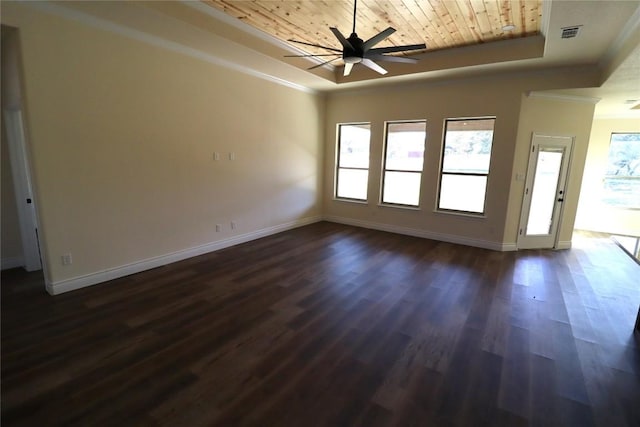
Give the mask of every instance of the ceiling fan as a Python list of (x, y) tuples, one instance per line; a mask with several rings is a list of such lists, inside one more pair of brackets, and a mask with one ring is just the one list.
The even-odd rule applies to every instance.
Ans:
[(383, 75), (388, 72), (374, 61), (383, 61), (403, 63), (416, 63), (418, 59), (412, 58), (383, 55), (386, 53), (403, 52), (415, 50), (421, 50), (427, 48), (424, 43), (420, 44), (374, 48), (374, 46), (388, 37), (396, 31), (394, 28), (390, 27), (365, 41), (358, 37), (355, 31), (356, 23), (356, 16), (357, 0), (354, 0), (353, 27), (351, 35), (346, 39), (336, 27), (330, 27), (330, 29), (342, 45), (342, 50), (331, 47), (289, 39), (288, 41), (300, 44), (324, 49), (335, 53), (321, 54), (287, 55), (285, 57), (308, 57), (335, 56), (335, 58), (325, 61), (317, 65), (308, 68), (309, 70), (317, 68), (336, 60), (341, 56), (345, 63), (344, 72), (344, 76), (348, 76), (354, 65), (359, 63)]

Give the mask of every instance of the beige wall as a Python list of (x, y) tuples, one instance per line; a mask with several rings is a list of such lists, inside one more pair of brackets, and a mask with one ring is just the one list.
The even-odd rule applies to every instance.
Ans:
[[(515, 173), (526, 173), (527, 156), (531, 131), (580, 135), (580, 144), (586, 144), (592, 117), (593, 105), (577, 110), (563, 102), (523, 100), (522, 95), (527, 91), (564, 87), (593, 85), (597, 80), (597, 75), (571, 70), (557, 70), (549, 73), (514, 75), (497, 75), (492, 77), (436, 83), (416, 84), (333, 94), (328, 97), (325, 157), (324, 211), (327, 216), (336, 220), (402, 232), (498, 249), (514, 249), (515, 245), (523, 190), (520, 182), (515, 182)], [(463, 216), (435, 212), (443, 123), (446, 118), (496, 116), (490, 175), (488, 180), (486, 218)], [(385, 120), (426, 119), (428, 132), (421, 192), (421, 209), (415, 210), (378, 206)], [(333, 200), (336, 127), (338, 123), (359, 121), (372, 122), (371, 156), (369, 180), (369, 202), (365, 204)], [(539, 102), (551, 107), (548, 114), (540, 109)], [(570, 207), (564, 227), (573, 221)], [(581, 169), (576, 167), (576, 179)]]
[[(514, 161), (514, 173), (525, 175), (527, 171), (529, 152), (533, 133), (552, 136), (568, 136), (574, 138), (570, 165), (563, 207), (563, 213), (559, 226), (559, 235), (558, 240), (562, 249), (570, 246), (578, 202), (581, 183), (595, 105), (588, 99), (581, 101), (556, 98), (523, 96), (517, 140), (518, 147)], [(511, 241), (516, 241), (525, 181), (514, 181), (510, 196), (506, 240)]]
[[(321, 213), (320, 195), (324, 108), (322, 96), (301, 92), (105, 31), (41, 13), (20, 5), (3, 3), (2, 20), (19, 28), (23, 56), (27, 130), (30, 136), (33, 169), (49, 282), (57, 283), (192, 248), (301, 221), (317, 219)], [(61, 266), (61, 254), (72, 253), (73, 265)], [(230, 221), (237, 221), (237, 229), (230, 230)], [(221, 158), (214, 162), (213, 153), (219, 151)], [(215, 224), (222, 224), (222, 232), (215, 232)], [(228, 153), (235, 152), (235, 160), (228, 160)]]
[(585, 172), (580, 194), (580, 201), (576, 221), (576, 228), (618, 234), (640, 236), (640, 210), (623, 209), (611, 207), (602, 203), (603, 179), (606, 172), (611, 134), (615, 132), (640, 132), (640, 119), (595, 119), (593, 125), (586, 159)]

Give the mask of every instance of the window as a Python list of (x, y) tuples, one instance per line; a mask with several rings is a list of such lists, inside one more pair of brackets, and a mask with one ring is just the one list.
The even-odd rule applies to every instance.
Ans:
[(444, 210), (483, 214), (485, 207), (485, 197), (489, 170), (495, 118), (473, 118), (471, 119), (447, 119), (445, 123), (445, 130), (443, 156), (440, 179), (440, 188), (438, 202), (438, 209)]
[(627, 208), (640, 208), (640, 133), (613, 133), (611, 137), (607, 169), (604, 181), (604, 202), (612, 206)]
[(418, 206), (426, 136), (426, 121), (390, 122), (386, 124), (386, 140), (384, 158), (382, 198), (383, 203), (413, 206)]
[(359, 200), (367, 201), (370, 135), (370, 123), (363, 123), (361, 124), (340, 124), (338, 128), (338, 138), (336, 182), (336, 198)]

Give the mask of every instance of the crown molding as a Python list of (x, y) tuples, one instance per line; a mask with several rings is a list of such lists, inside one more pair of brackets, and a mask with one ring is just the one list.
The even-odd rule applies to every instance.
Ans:
[(62, 4), (49, 2), (32, 2), (26, 1), (21, 4), (44, 13), (50, 14), (94, 28), (123, 36), (177, 53), (185, 55), (216, 65), (236, 71), (274, 83), (307, 93), (317, 94), (317, 91), (299, 84), (237, 64), (233, 62), (185, 45), (123, 25), (76, 10), (66, 7)]
[[(306, 55), (308, 52), (287, 43), (263, 31), (249, 25), (213, 7), (199, 1), (187, 0), (180, 0), (180, 2), (186, 6), (198, 11), (226, 24), (234, 27), (250, 35), (267, 42), (277, 47), (285, 50), (293, 54)], [(317, 64), (320, 64), (325, 61), (315, 57), (307, 57), (308, 60)], [(334, 72), (336, 67), (331, 64), (325, 64), (321, 66)]]
[(565, 101), (586, 103), (593, 104), (597, 104), (602, 98), (571, 95), (567, 95), (554, 93), (550, 93), (535, 91), (531, 91), (527, 93), (527, 97), (538, 98), (545, 98), (561, 100)]

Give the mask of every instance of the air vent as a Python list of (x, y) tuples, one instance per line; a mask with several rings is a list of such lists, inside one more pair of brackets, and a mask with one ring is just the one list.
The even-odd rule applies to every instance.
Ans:
[(562, 32), (561, 34), (561, 38), (564, 39), (573, 38), (577, 36), (581, 27), (582, 26), (573, 26), (571, 27), (567, 27), (561, 28)]

